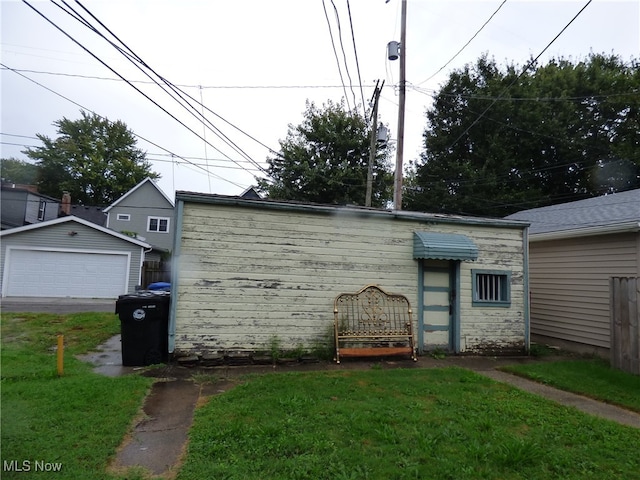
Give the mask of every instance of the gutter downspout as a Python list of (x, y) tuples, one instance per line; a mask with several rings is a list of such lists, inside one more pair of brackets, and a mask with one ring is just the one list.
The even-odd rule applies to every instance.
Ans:
[(180, 200), (176, 200), (175, 209), (175, 222), (176, 222), (174, 235), (173, 248), (171, 271), (171, 286), (172, 296), (170, 306), (168, 334), (168, 350), (170, 354), (174, 353), (175, 348), (177, 299), (178, 285), (178, 267), (181, 251), (180, 247), (181, 243), (183, 220), (184, 201)]
[(524, 322), (525, 350), (528, 355), (530, 351), (530, 297), (529, 274), (529, 242), (528, 233), (529, 227), (525, 227), (523, 231), (523, 250), (524, 270), (523, 274), (524, 298)]

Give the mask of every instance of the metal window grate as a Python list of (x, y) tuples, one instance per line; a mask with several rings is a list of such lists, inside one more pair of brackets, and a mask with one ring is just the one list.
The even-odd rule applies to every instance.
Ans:
[(507, 277), (506, 275), (486, 274), (477, 274), (476, 281), (476, 300), (481, 301), (488, 301), (495, 302), (506, 301), (506, 285)]

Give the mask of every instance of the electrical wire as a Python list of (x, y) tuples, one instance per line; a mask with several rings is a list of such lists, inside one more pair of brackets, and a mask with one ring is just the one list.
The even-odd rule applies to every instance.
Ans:
[[(200, 89), (246, 89), (342, 89), (343, 85), (207, 85), (185, 84), (173, 84), (177, 87)], [(74, 74), (59, 72), (44, 71), (27, 69), (13, 69), (19, 72), (79, 78), (123, 82), (122, 78), (105, 77), (88, 75)], [(130, 83), (151, 84), (156, 84), (152, 81), (127, 79)], [(374, 87), (374, 84), (364, 84), (363, 87), (367, 88)]]
[[(195, 135), (200, 137), (200, 135), (172, 114), (150, 97), (139, 89), (134, 85), (130, 83), (116, 71), (104, 62), (79, 42), (62, 29), (43, 14), (25, 0), (21, 0), (27, 5), (53, 26), (97, 60), (115, 74), (121, 78), (137, 91), (159, 108)], [(211, 145), (215, 150), (220, 151), (212, 145)], [(220, 153), (224, 155), (221, 151)]]
[[(217, 178), (240, 188), (244, 188), (244, 186), (216, 174), (208, 171), (202, 167), (195, 164), (187, 159), (156, 143), (143, 137), (140, 135), (132, 132), (134, 136), (172, 155), (182, 159), (187, 163), (195, 166), (206, 173), (212, 175)], [(12, 69), (4, 64), (0, 63), (0, 65), (10, 71), (14, 71), (18, 75), (63, 99), (104, 120), (109, 120), (106, 118), (96, 113), (90, 109), (71, 99), (38, 82), (19, 72)]]
[(357, 104), (356, 95), (353, 89), (353, 81), (351, 75), (349, 71), (347, 58), (344, 47), (341, 25), (339, 14), (338, 10), (335, 4), (334, 0), (330, 0), (334, 9), (334, 13), (336, 18), (336, 22), (338, 30), (338, 36), (342, 53), (346, 74), (349, 80), (349, 87), (352, 94), (353, 95), (354, 107), (353, 109), (356, 110)]
[(562, 29), (545, 47), (539, 54), (526, 65), (522, 71), (498, 96), (455, 140), (451, 143), (447, 150), (450, 150), (462, 137), (468, 133), (470, 129), (474, 127), (498, 100), (498, 98), (504, 97), (508, 90), (526, 73), (530, 67), (534, 65), (537, 61), (544, 53), (564, 32), (593, 1), (594, 0), (588, 0), (587, 2), (578, 12)]
[[(137, 64), (140, 64), (151, 71), (176, 93), (176, 90), (164, 78), (159, 75), (150, 67), (99, 20), (78, 1), (76, 1), (85, 11), (119, 42), (125, 47), (126, 51), (108, 39), (94, 27), (75, 10), (67, 4), (65, 0), (61, 0), (69, 10), (65, 9), (53, 0), (51, 2), (73, 18), (77, 20), (110, 44), (173, 99), (199, 121), (201, 121), (198, 110), (190, 104), (178, 93), (182, 101), (188, 104), (192, 110), (189, 110), (183, 103), (170, 93), (142, 68)], [(214, 126), (205, 118), (206, 121), (211, 124), (213, 133), (230, 146), (236, 150), (236, 152), (253, 162), (260, 168), (258, 163), (252, 159), (225, 135)], [(136, 87), (129, 82), (126, 82), (132, 87), (160, 108), (171, 116), (197, 136), (221, 154), (227, 156), (205, 139), (158, 104)], [(60, 30), (118, 76), (124, 80), (122, 76), (91, 52), (48, 19), (44, 17), (46, 19)]]
[(444, 65), (433, 74), (423, 81), (418, 83), (418, 85), (422, 85), (433, 78), (451, 63), (477, 36), (484, 28), (493, 18), (505, 4), (508, 0), (503, 0), (501, 4), (498, 7), (484, 23), (475, 33), (465, 44), (460, 50), (454, 54), (452, 58), (447, 61)]
[[(155, 75), (176, 94), (190, 107), (191, 111), (156, 82), (148, 73), (147, 76), (151, 79), (191, 114), (200, 121), (205, 120), (209, 125), (213, 133), (230, 146), (238, 153), (246, 158), (259, 169), (262, 169), (263, 173), (267, 173), (265, 169), (261, 166), (217, 128), (204, 115), (198, 108), (187, 101), (181, 94), (188, 96), (194, 102), (204, 109), (203, 104), (190, 95), (178, 88), (164, 77), (160, 75), (145, 62), (118, 37), (85, 7), (82, 4), (79, 0), (75, 1), (79, 5), (112, 36), (125, 47), (128, 53), (123, 50), (94, 29), (93, 30), (110, 44), (128, 58), (134, 58), (137, 62), (131, 62), (138, 67), (137, 63), (139, 63), (150, 71)], [(267, 148), (266, 146), (248, 134), (209, 109), (207, 109), (236, 129)], [(204, 137), (203, 139), (206, 145), (208, 143)], [(147, 74), (141, 68), (140, 70)], [(61, 0), (66, 4), (65, 0)]]
[(347, 93), (346, 86), (343, 75), (334, 39), (331, 24), (326, 7), (325, 0), (322, 1), (323, 8), (329, 31), (331, 42), (332, 47), (337, 65), (340, 78), (343, 87), (343, 91), (346, 103), (349, 110), (351, 109), (349, 102)]
[(349, 0), (347, 0), (347, 6), (350, 25), (352, 41), (353, 45), (358, 78), (359, 87), (361, 95), (362, 101), (363, 114), (363, 118), (368, 118), (367, 114), (362, 81), (359, 62), (358, 57), (356, 44), (352, 17)]

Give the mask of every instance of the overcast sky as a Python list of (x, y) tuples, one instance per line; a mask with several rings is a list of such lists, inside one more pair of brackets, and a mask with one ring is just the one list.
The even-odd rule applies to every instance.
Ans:
[[(319, 105), (330, 99), (337, 102), (345, 96), (350, 108), (370, 101), (376, 80), (386, 80), (381, 99), (379, 120), (389, 126), (393, 142), (396, 137), (398, 106), (397, 89), (399, 62), (386, 60), (386, 43), (400, 40), (400, 0), (235, 0), (84, 0), (80, 3), (154, 71), (206, 106), (207, 127), (156, 85), (150, 83), (146, 76), (107, 42), (52, 3), (28, 0), (30, 4), (99, 59), (92, 56), (22, 1), (1, 0), (1, 63), (13, 70), (1, 69), (1, 157), (27, 158), (20, 152), (28, 145), (39, 145), (36, 132), (55, 137), (54, 121), (61, 118), (79, 119), (81, 107), (113, 120), (122, 120), (139, 137), (138, 146), (146, 151), (154, 170), (162, 175), (159, 185), (172, 198), (174, 189), (235, 195), (254, 183), (270, 154), (268, 149), (279, 150), (279, 140), (286, 138), (289, 124), (297, 125), (302, 122), (307, 98)], [(408, 0), (407, 45), (405, 164), (419, 156), (426, 109), (448, 74), (486, 53), (502, 64), (512, 62), (522, 65), (540, 53), (589, 0), (546, 1)], [(616, 53), (626, 61), (640, 56), (640, 0), (593, 0), (540, 59), (562, 56), (577, 61), (591, 53)], [(158, 106), (116, 76), (121, 75), (152, 99)], [(68, 0), (68, 4), (90, 18), (78, 4)], [(237, 148), (225, 144), (216, 134), (227, 137)], [(467, 47), (455, 55), (475, 35)]]

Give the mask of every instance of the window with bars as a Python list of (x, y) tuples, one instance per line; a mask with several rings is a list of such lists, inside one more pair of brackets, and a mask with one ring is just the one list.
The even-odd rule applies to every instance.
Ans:
[(472, 270), (473, 282), (473, 306), (502, 306), (506, 307), (510, 306), (511, 301), (510, 294), (511, 272), (488, 270)]

